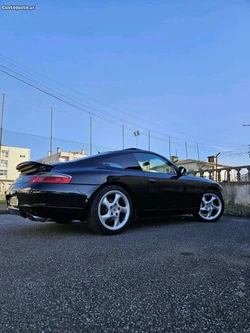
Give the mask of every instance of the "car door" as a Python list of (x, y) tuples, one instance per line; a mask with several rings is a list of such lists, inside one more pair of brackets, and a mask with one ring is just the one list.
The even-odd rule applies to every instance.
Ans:
[(135, 153), (134, 155), (142, 169), (149, 185), (150, 207), (151, 209), (170, 210), (191, 208), (194, 204), (195, 199), (193, 194), (189, 190), (189, 186), (188, 182), (181, 178), (177, 176), (177, 168), (171, 163), (167, 160), (157, 155), (150, 153)]
[(109, 167), (110, 174), (108, 177), (108, 181), (112, 182), (115, 181), (116, 183), (119, 182), (129, 187), (132, 195), (132, 200), (134, 204), (137, 211), (147, 210), (149, 206), (149, 189), (148, 182), (145, 176), (133, 154), (124, 154), (118, 155), (102, 160), (102, 165)]

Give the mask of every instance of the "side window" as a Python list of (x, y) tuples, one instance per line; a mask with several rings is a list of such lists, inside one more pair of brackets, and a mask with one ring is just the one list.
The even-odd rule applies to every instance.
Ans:
[(176, 174), (176, 170), (175, 169), (171, 164), (164, 160), (162, 158), (152, 154), (139, 153), (135, 153), (134, 155), (138, 162), (141, 167), (142, 170), (148, 172), (160, 173), (169, 174)]
[(132, 154), (122, 154), (124, 155), (113, 156), (115, 157), (108, 158), (102, 161), (103, 166), (104, 165), (107, 165), (111, 167), (118, 168), (136, 170), (142, 171), (138, 163), (135, 158)]
[(107, 165), (111, 167), (123, 169), (122, 165), (121, 165), (117, 163), (111, 162), (113, 161), (107, 161), (107, 160), (102, 163), (105, 165)]

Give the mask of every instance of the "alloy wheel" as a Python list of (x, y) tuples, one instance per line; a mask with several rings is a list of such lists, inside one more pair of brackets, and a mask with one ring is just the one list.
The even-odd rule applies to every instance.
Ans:
[(207, 193), (203, 195), (201, 202), (199, 213), (198, 213), (200, 217), (204, 219), (204, 220), (211, 221), (215, 220), (221, 213), (223, 208), (223, 204), (221, 199), (217, 194), (213, 193)]
[(111, 190), (103, 195), (99, 203), (98, 208), (98, 216), (100, 221), (104, 227), (108, 229), (113, 231), (118, 230), (124, 226), (128, 222), (130, 215), (131, 208), (130, 203), (128, 199), (125, 194), (117, 190)]

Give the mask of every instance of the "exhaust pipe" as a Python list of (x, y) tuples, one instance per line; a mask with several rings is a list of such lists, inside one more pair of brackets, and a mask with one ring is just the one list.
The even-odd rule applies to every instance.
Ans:
[(40, 222), (44, 222), (48, 221), (44, 218), (37, 216), (35, 216), (29, 213), (25, 214), (27, 215), (27, 219), (28, 217), (31, 221)]

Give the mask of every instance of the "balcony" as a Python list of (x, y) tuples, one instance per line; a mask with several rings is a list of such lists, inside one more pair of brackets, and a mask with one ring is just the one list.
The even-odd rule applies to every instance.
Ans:
[(206, 178), (214, 180), (220, 183), (231, 182), (250, 182), (250, 165), (245, 165), (243, 166), (231, 167), (206, 169), (198, 171), (191, 171), (187, 173), (190, 175), (194, 175), (194, 176)]

